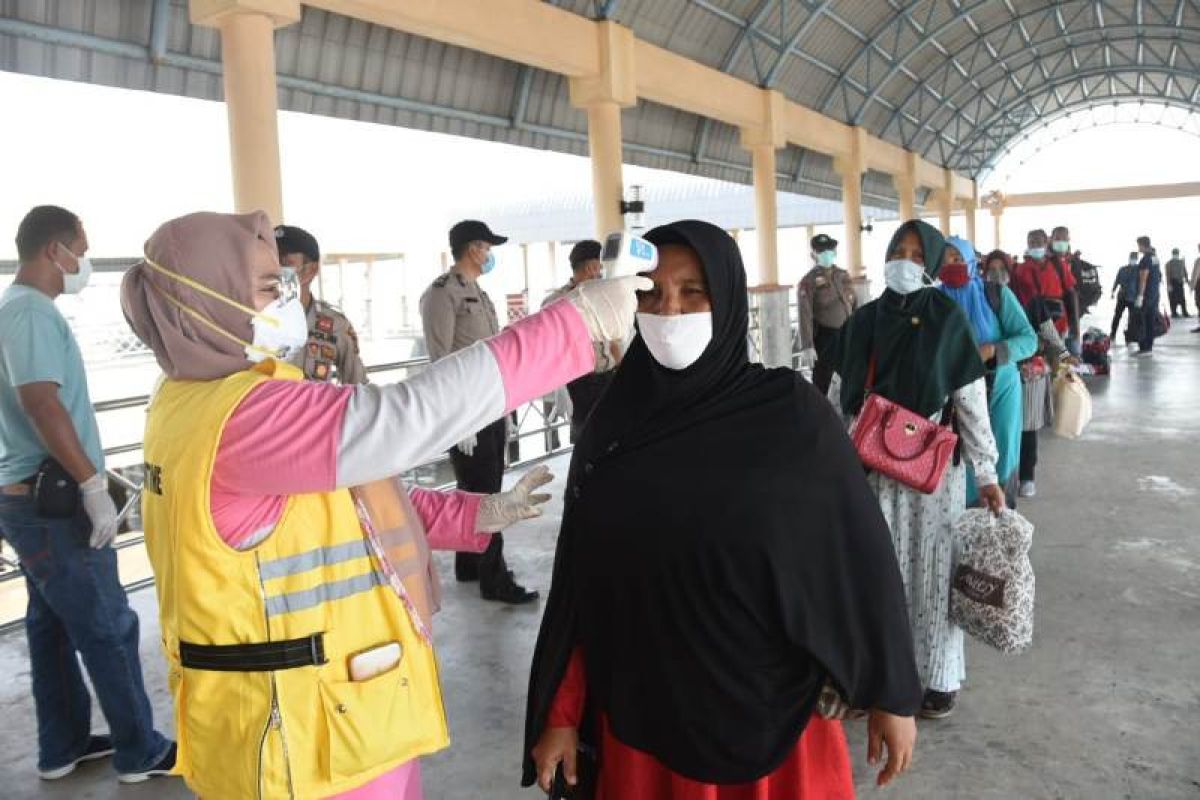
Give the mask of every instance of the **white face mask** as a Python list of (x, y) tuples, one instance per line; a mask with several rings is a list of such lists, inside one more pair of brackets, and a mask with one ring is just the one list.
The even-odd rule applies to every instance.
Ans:
[(245, 348), (246, 357), (255, 364), (268, 358), (297, 363), (308, 338), (308, 328), (305, 310), (300, 300), (299, 283), (294, 271), (285, 268), (282, 272), (279, 285), (279, 297), (251, 319), (254, 334), (252, 344)]
[(683, 370), (695, 363), (705, 351), (713, 335), (712, 312), (703, 312), (668, 316), (645, 313), (636, 314), (639, 332), (653, 358), (666, 368), (674, 370)]
[(886, 262), (884, 269), (884, 277), (887, 288), (901, 295), (906, 295), (922, 288), (926, 285), (927, 278), (923, 266), (907, 259), (899, 259)]
[(63, 294), (78, 294), (86, 287), (89, 282), (92, 271), (92, 265), (88, 257), (75, 255), (65, 244), (61, 246), (70, 253), (77, 263), (77, 272), (68, 272), (58, 261), (53, 262), (59, 268), (63, 275)]

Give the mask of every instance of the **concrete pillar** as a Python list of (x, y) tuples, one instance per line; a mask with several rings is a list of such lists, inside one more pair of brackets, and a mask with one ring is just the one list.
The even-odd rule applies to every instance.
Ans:
[(609, 21), (595, 23), (599, 54), (598, 71), (594, 74), (569, 78), (569, 95), (572, 106), (587, 111), (589, 151), (591, 157), (595, 211), (596, 237), (602, 241), (606, 235), (625, 227), (619, 206), (623, 198), (621, 109), (635, 105), (637, 100), (634, 54), (635, 40), (631, 30)]
[(845, 227), (846, 246), (844, 251), (845, 267), (856, 280), (865, 277), (862, 250), (862, 196), (861, 183), (863, 173), (850, 167), (844, 165), (839, 170), (842, 180), (843, 216)]
[(976, 236), (977, 232), (976, 221), (976, 202), (972, 199), (964, 201), (962, 205), (965, 217), (965, 238), (974, 245), (976, 244)]
[(301, 14), (299, 0), (190, 0), (191, 21), (195, 24), (218, 28), (221, 36), (225, 100), (227, 108), (235, 210), (239, 212), (265, 211), (274, 223), (283, 221), (283, 210), (277, 118), (277, 96), (274, 41), (274, 28), (299, 21)]
[(916, 218), (916, 186), (914, 181), (905, 176), (893, 176), (892, 180), (898, 196), (898, 213), (902, 222)]
[(991, 208), (991, 213), (993, 217), (993, 231), (994, 249), (1002, 249), (1002, 223), (1004, 208), (1002, 205)]
[(595, 206), (595, 231), (597, 238), (601, 240), (609, 233), (623, 229), (624, 225), (620, 204), (623, 198), (621, 109), (616, 102), (597, 102), (587, 106), (589, 152), (592, 169), (593, 197)]
[(951, 220), (954, 204), (954, 174), (949, 168), (942, 168), (942, 186), (935, 194), (935, 203), (938, 213), (940, 231), (945, 236), (949, 236), (951, 232)]
[(951, 231), (952, 204), (945, 192), (939, 189), (934, 196), (934, 204), (937, 211), (939, 223), (938, 224), (939, 229), (944, 236), (950, 235)]
[(773, 144), (760, 144), (751, 149), (755, 198), (756, 235), (760, 281), (767, 286), (779, 285), (777, 208), (776, 195), (776, 150)]
[[(862, 180), (866, 170), (865, 152), (866, 148), (866, 132), (861, 128), (852, 126), (849, 130), (848, 154), (834, 158), (834, 169), (841, 176), (843, 208), (843, 218), (846, 234), (846, 242), (843, 265), (857, 284), (865, 281), (865, 268), (862, 250)], [(866, 291), (857, 287), (855, 291)]]
[(760, 281), (765, 287), (777, 286), (779, 281), (778, 247), (777, 196), (776, 172), (777, 168), (777, 150), (786, 146), (785, 111), (787, 101), (779, 91), (763, 89), (760, 94), (763, 111), (763, 123), (759, 126), (740, 128), (740, 143), (751, 155), (755, 196), (755, 222)]
[(916, 154), (907, 150), (904, 154), (902, 171), (892, 175), (892, 180), (898, 196), (898, 211), (901, 222), (917, 218), (916, 207), (916, 191), (918, 187), (917, 173), (918, 163)]

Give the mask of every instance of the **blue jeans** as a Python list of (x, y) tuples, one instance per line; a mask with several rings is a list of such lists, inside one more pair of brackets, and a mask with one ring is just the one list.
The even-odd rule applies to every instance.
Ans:
[(94, 551), (87, 544), (92, 525), (82, 509), (72, 519), (51, 519), (38, 516), (32, 496), (0, 496), (0, 533), (17, 552), (28, 590), (26, 626), (38, 727), (39, 769), (48, 771), (75, 761), (86, 750), (91, 732), (91, 700), (81, 673), (77, 651), (86, 668), (109, 726), (115, 749), (113, 764), (119, 773), (149, 770), (165, 756), (170, 744), (154, 727), (150, 703), (144, 688), (138, 650), (139, 622), (119, 581), (116, 552), (110, 547)]

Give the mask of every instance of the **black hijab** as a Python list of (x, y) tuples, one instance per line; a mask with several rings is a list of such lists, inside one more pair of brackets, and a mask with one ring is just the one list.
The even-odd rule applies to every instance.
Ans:
[(581, 646), (586, 667), (588, 711), (580, 737), (596, 744), (596, 713), (605, 715), (615, 736), (690, 779), (721, 784), (753, 781), (776, 769), (795, 747), (828, 675), (858, 707), (879, 707), (900, 715), (913, 715), (921, 701), (901, 580), (886, 523), (833, 407), (794, 371), (750, 365), (747, 355), (748, 304), (744, 269), (736, 245), (724, 231), (705, 222), (685, 221), (655, 229), (645, 237), (657, 245), (685, 244), (700, 256), (713, 305), (713, 339), (696, 364), (679, 372), (661, 367), (638, 337), (584, 429), (573, 456), (552, 584), (532, 664), (526, 725), (524, 785), (537, 777), (529, 753), (541, 735), (572, 650)]
[[(952, 392), (987, 374), (969, 321), (959, 304), (934, 287), (927, 287), (903, 296), (887, 288), (879, 298), (860, 307), (842, 327), (833, 364), (841, 377), (841, 406), (846, 414), (857, 414), (863, 403), (871, 359), (875, 360), (874, 391), (921, 416), (931, 416), (944, 406)], [(926, 274), (936, 279), (946, 244), (940, 232), (921, 220), (911, 220), (900, 226), (888, 246), (888, 258), (904, 234), (915, 231), (922, 243)]]

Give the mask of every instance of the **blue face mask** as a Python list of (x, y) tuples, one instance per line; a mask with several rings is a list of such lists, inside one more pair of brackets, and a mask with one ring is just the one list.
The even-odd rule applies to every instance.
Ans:
[(1034, 260), (1040, 260), (1044, 258), (1046, 254), (1046, 247), (1031, 247), (1027, 249), (1027, 255)]
[(496, 264), (495, 254), (489, 251), (488, 255), (481, 267), (482, 274), (488, 274), (495, 268)]
[(830, 250), (826, 250), (817, 254), (817, 263), (823, 267), (830, 267), (834, 265), (836, 261), (836, 251)]

